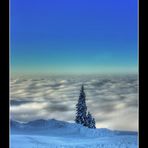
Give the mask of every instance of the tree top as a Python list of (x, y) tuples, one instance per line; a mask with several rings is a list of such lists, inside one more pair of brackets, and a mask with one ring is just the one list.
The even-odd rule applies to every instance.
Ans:
[(84, 91), (84, 85), (82, 83), (81, 90), (82, 91)]

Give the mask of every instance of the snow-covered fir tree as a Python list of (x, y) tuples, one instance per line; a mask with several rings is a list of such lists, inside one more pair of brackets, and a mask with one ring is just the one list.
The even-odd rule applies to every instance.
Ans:
[(96, 128), (95, 123), (95, 119), (93, 117), (92, 119), (92, 128)]
[(76, 115), (75, 122), (79, 124), (81, 124), (85, 126), (86, 126), (86, 118), (87, 108), (85, 98), (84, 86), (82, 85), (80, 92), (80, 97), (79, 95), (78, 103), (76, 105), (76, 112), (77, 110)]
[(95, 125), (95, 120), (90, 113), (89, 111), (86, 118), (86, 126), (89, 128), (96, 128)]
[(86, 117), (87, 121), (86, 119), (86, 123), (87, 127), (91, 128), (92, 117), (90, 113), (89, 111)]
[(85, 98), (86, 98), (84, 90), (84, 86), (82, 85), (80, 92), (80, 97), (79, 95), (78, 103), (76, 105), (76, 115), (75, 122), (79, 124), (83, 124), (81, 125), (86, 126), (89, 128), (96, 128), (95, 125), (95, 120), (90, 113), (89, 111), (87, 115), (87, 111), (86, 100)]

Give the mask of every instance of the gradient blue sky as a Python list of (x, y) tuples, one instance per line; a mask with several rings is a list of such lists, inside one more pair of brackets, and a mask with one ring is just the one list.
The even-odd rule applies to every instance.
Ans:
[(10, 0), (10, 39), (11, 61), (11, 71), (15, 73), (59, 73), (99, 73), (126, 72), (128, 73), (137, 71), (137, 50), (138, 46), (137, 39), (137, 22), (138, 17), (137, 12), (137, 0)]

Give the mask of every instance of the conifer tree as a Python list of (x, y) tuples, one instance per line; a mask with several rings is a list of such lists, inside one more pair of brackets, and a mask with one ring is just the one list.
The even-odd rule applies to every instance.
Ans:
[(95, 119), (93, 117), (92, 119), (92, 128), (96, 128), (95, 123)]
[(96, 128), (95, 125), (95, 120), (90, 113), (89, 111), (86, 118), (86, 126), (89, 128)]
[(75, 122), (79, 124), (81, 124), (85, 126), (86, 126), (86, 118), (87, 108), (85, 98), (84, 86), (82, 85), (80, 92), (80, 97), (79, 95), (78, 103), (76, 105), (76, 112), (77, 110), (76, 115)]
[(89, 111), (86, 117), (86, 125), (89, 129), (90, 128), (92, 119), (92, 117)]

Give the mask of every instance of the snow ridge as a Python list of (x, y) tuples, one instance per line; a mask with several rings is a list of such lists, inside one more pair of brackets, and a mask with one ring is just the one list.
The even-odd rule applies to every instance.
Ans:
[(112, 131), (108, 129), (103, 128), (97, 129), (91, 129), (83, 126), (79, 124), (66, 122), (64, 121), (60, 121), (53, 119), (48, 120), (44, 120), (40, 119), (42, 120), (37, 120), (26, 123), (20, 123), (16, 121), (11, 121), (11, 130), (12, 134), (15, 133), (21, 133), (40, 134), (51, 135), (53, 132), (53, 134), (62, 135), (62, 134), (67, 135), (71, 134), (79, 136), (90, 137), (110, 136), (112, 136), (116, 134)]
[(136, 132), (132, 132), (114, 131), (107, 129), (103, 128), (95, 129), (91, 129), (75, 123), (71, 123), (63, 121), (59, 121), (54, 119), (49, 119), (51, 120), (37, 120), (26, 123), (20, 123), (16, 121), (12, 121), (10, 122), (11, 130), (11, 148), (64, 148), (137, 148), (137, 134)]

